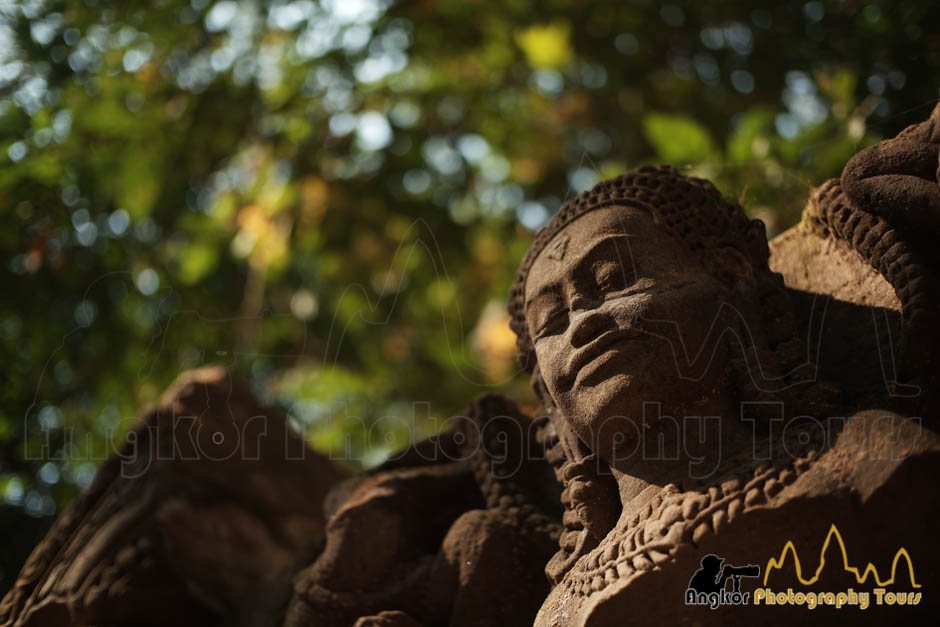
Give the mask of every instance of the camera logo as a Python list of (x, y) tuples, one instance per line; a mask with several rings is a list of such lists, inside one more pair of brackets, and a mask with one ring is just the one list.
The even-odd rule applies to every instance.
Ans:
[[(760, 567), (756, 565), (734, 566), (727, 564), (722, 567), (724, 559), (710, 553), (702, 559), (700, 568), (694, 573), (689, 582), (685, 595), (685, 605), (706, 605), (715, 610), (722, 605), (747, 605), (750, 600), (750, 592), (741, 592), (741, 577), (756, 578), (760, 576)], [(731, 591), (726, 590), (726, 586), (729, 579), (733, 582)]]

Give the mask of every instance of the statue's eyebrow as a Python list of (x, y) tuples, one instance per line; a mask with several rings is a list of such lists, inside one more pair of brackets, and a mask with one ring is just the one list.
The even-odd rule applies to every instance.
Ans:
[(529, 297), (526, 298), (527, 303), (540, 299), (546, 296), (557, 296), (562, 294), (562, 290), (560, 284), (557, 282), (550, 282), (539, 287), (535, 293)]
[(605, 236), (595, 241), (593, 245), (578, 258), (574, 262), (572, 266), (576, 273), (584, 270), (586, 265), (594, 262), (598, 256), (602, 253), (612, 248), (618, 252), (618, 261), (622, 263), (626, 261), (625, 256), (619, 253), (621, 252), (617, 244), (622, 241), (632, 239), (634, 236), (622, 233), (618, 233)]

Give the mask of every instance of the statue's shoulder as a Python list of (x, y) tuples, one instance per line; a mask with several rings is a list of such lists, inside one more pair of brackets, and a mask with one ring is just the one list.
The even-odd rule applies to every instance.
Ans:
[[(918, 582), (928, 582), (928, 566), (940, 559), (940, 546), (933, 531), (940, 502), (935, 486), (940, 467), (940, 437), (917, 419), (886, 410), (868, 409), (840, 418), (802, 421), (806, 429), (775, 439), (773, 459), (733, 463), (736, 472), (720, 474), (699, 489), (683, 490), (674, 485), (649, 488), (645, 506), (632, 519), (622, 518), (598, 547), (580, 559), (545, 600), (535, 624), (540, 626), (569, 625), (607, 626), (642, 606), (646, 622), (720, 624), (778, 620), (779, 609), (751, 605), (719, 607), (715, 611), (686, 603), (685, 592), (705, 556), (716, 555), (733, 566), (758, 565), (761, 569), (761, 584), (750, 579), (742, 589), (752, 595), (757, 588), (823, 592), (847, 585), (838, 572), (809, 585), (799, 580), (791, 562), (780, 562), (788, 545), (804, 562), (802, 573), (807, 580), (819, 563), (820, 549), (835, 528), (851, 565), (877, 564), (881, 581), (892, 577), (891, 560), (902, 546), (910, 557)], [(927, 598), (920, 606), (904, 611), (916, 623), (936, 614), (940, 601)], [(875, 624), (889, 620), (898, 608), (872, 607), (867, 611)], [(870, 577), (864, 582), (850, 581), (855, 591), (870, 591), (878, 586)], [(807, 624), (827, 624), (827, 614), (805, 612)], [(764, 576), (773, 559), (782, 564)], [(908, 590), (906, 579), (893, 589)]]

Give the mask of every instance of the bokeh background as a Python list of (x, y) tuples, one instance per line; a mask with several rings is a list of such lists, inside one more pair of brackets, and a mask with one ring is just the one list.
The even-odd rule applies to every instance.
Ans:
[(921, 0), (843, 1), (604, 1), (331, 0), (263, 1), (159, 0), (155, 2), (0, 0), (0, 292), (0, 593), (9, 586), (28, 552), (60, 510), (86, 485), (138, 412), (184, 369), (220, 362), (243, 374), (268, 402), (281, 405), (315, 448), (341, 456), (353, 468), (368, 467), (413, 438), (432, 431), (480, 392), (497, 390), (531, 403), (526, 380), (515, 369), (504, 301), (514, 270), (533, 234), (568, 196), (643, 162), (668, 162), (712, 180), (775, 233), (797, 222), (810, 188), (837, 174), (857, 150), (926, 117), (940, 95), (940, 4)]

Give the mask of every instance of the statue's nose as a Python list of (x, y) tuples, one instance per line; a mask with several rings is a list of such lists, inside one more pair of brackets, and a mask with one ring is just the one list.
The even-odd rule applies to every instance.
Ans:
[(570, 339), (571, 345), (576, 348), (580, 348), (599, 336), (602, 333), (615, 327), (615, 321), (611, 315), (603, 310), (595, 309), (589, 309), (574, 315)]

